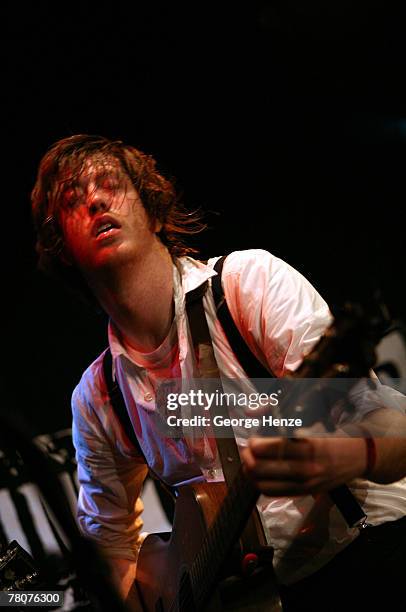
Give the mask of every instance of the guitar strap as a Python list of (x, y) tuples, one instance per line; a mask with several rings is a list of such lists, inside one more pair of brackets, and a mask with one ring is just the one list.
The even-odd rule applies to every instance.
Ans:
[[(213, 349), (212, 342), (203, 305), (203, 297), (208, 287), (207, 281), (202, 285), (186, 295), (186, 308), (193, 345), (196, 351), (202, 359), (199, 365), (200, 375), (218, 379), (218, 391), (222, 391), (221, 380)], [(225, 437), (225, 426), (217, 427), (213, 424), (213, 431), (225, 481), (229, 488), (240, 469), (241, 461), (232, 426), (229, 427), (229, 435)], [(262, 563), (272, 561), (273, 552), (267, 544), (266, 538), (258, 512), (256, 508), (251, 514), (240, 537), (240, 541), (244, 559), (249, 557), (251, 553), (260, 553)], [(216, 407), (216, 414), (222, 417), (222, 422), (229, 417), (227, 406), (220, 402)]]
[[(112, 374), (112, 357), (110, 348), (107, 348), (103, 357), (103, 372), (109, 398), (113, 410), (129, 440), (138, 454), (143, 458), (145, 463), (148, 468), (150, 476), (159, 483), (162, 491), (158, 491), (162, 504), (165, 506), (167, 499), (173, 499), (173, 491), (169, 485), (163, 481), (157, 473), (150, 467), (136, 435), (128, 413), (122, 392), (118, 385), (114, 380)], [(165, 507), (165, 511), (169, 519), (172, 511), (169, 507)]]
[(216, 313), (229, 343), (238, 361), (247, 375), (250, 379), (261, 378), (276, 378), (271, 370), (264, 367), (260, 361), (256, 358), (244, 340), (234, 322), (226, 301), (222, 285), (222, 270), (226, 255), (218, 259), (213, 269), (217, 272), (217, 276), (212, 277), (212, 292), (216, 308)]
[(140, 445), (129, 417), (122, 393), (118, 385), (114, 380), (112, 374), (112, 355), (109, 347), (107, 348), (103, 357), (103, 371), (104, 379), (107, 389), (108, 394), (113, 410), (128, 438), (138, 453), (145, 459), (145, 457)]
[[(211, 338), (204, 309), (202, 300), (208, 286), (207, 281), (195, 290), (187, 294), (186, 305), (186, 309), (194, 348), (199, 353), (199, 357), (203, 352), (202, 348), (210, 347), (211, 361), (208, 376), (217, 379), (221, 385), (220, 377), (212, 346)], [(213, 429), (216, 436), (216, 441), (222, 466), (223, 474), (227, 485), (231, 484), (238, 471), (240, 464), (240, 459), (237, 445), (234, 436), (224, 437), (224, 430), (218, 429), (213, 425)], [(229, 417), (227, 407), (220, 402), (220, 405), (216, 406), (217, 414), (225, 418)], [(208, 374), (202, 371), (203, 376)]]

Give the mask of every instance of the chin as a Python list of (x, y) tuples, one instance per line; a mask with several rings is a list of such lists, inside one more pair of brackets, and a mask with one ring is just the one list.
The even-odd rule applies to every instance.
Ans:
[(111, 247), (103, 249), (98, 255), (95, 262), (97, 268), (104, 267), (113, 267), (125, 264), (129, 262), (134, 260), (137, 255), (137, 253), (135, 249), (129, 245), (121, 244), (119, 246), (115, 245), (111, 245)]

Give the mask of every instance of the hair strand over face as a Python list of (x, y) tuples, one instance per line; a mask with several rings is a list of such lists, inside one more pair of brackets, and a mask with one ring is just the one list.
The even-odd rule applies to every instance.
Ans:
[(128, 176), (138, 193), (151, 222), (158, 221), (163, 225), (158, 235), (172, 256), (180, 256), (197, 251), (184, 243), (185, 236), (199, 233), (206, 227), (198, 213), (186, 211), (180, 202), (173, 183), (158, 172), (154, 158), (131, 146), (99, 136), (80, 134), (59, 140), (53, 144), (41, 160), (36, 181), (31, 196), (33, 221), (37, 234), (36, 250), (39, 256), (39, 267), (46, 272), (59, 278), (69, 285), (89, 297), (89, 292), (78, 269), (67, 264), (63, 257), (64, 240), (59, 221), (59, 212), (62, 205), (62, 193), (67, 183), (81, 175), (88, 160), (95, 159), (101, 162), (111, 160), (118, 162), (121, 170)]

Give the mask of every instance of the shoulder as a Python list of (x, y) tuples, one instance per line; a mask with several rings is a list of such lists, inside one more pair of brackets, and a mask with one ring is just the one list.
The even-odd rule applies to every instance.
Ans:
[(300, 273), (286, 262), (267, 251), (259, 249), (233, 252), (225, 259), (222, 276), (222, 283), (226, 300), (235, 324), (255, 354), (275, 372), (280, 376), (284, 370), (294, 370), (300, 362), (302, 358), (313, 346), (331, 322), (332, 318), (327, 304), (310, 282)]
[[(222, 272), (222, 282), (227, 297), (236, 292), (241, 296), (246, 295), (256, 300), (262, 295), (272, 295), (273, 299), (285, 301), (288, 297), (295, 298), (304, 293), (317, 301), (322, 299), (309, 281), (297, 270), (285, 261), (270, 252), (263, 249), (249, 249), (241, 251), (235, 251), (229, 254), (225, 259)], [(219, 257), (209, 260), (209, 265), (213, 266)]]
[[(271, 254), (270, 252), (263, 249), (247, 249), (245, 250), (234, 251), (225, 256), (225, 259), (223, 267), (223, 275), (235, 274), (239, 274), (245, 271), (253, 268), (258, 269), (262, 267), (267, 268), (272, 264), (277, 262), (278, 258)], [(213, 267), (220, 258), (220, 256), (211, 258), (208, 262), (208, 266)]]
[[(298, 276), (303, 278), (300, 273), (285, 261), (266, 250), (262, 249), (246, 249), (248, 250), (234, 251), (225, 257), (222, 273), (222, 278), (233, 277), (242, 281), (255, 277), (259, 282), (261, 279), (268, 281), (277, 276)], [(216, 261), (221, 257), (216, 257), (209, 260), (208, 265), (214, 267)]]

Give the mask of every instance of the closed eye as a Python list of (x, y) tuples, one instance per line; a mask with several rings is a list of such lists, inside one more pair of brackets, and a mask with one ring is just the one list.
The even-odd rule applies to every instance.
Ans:
[(107, 190), (114, 190), (118, 189), (119, 185), (118, 182), (109, 178), (104, 178), (99, 184), (100, 188)]

